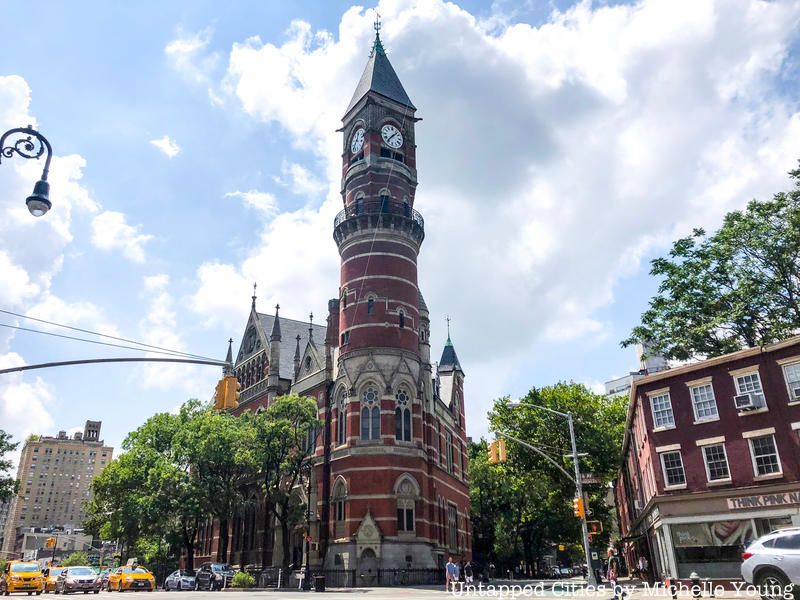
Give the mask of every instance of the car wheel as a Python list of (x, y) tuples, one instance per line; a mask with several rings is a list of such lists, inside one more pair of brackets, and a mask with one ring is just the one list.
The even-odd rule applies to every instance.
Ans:
[(756, 578), (756, 586), (762, 590), (761, 596), (763, 600), (781, 600), (785, 599), (784, 591), (791, 583), (784, 574), (776, 570), (768, 569), (760, 573)]

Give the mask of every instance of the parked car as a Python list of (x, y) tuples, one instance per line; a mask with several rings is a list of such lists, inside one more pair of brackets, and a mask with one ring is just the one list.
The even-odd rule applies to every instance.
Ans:
[(774, 531), (760, 538), (749, 545), (742, 555), (743, 562), (741, 566), (742, 577), (747, 583), (757, 585), (763, 598), (779, 600), (786, 598), (783, 591), (791, 586), (795, 587), (794, 593), (797, 598), (796, 587), (800, 585), (800, 528), (796, 527)]
[(57, 579), (59, 575), (63, 569), (62, 567), (50, 567), (45, 569), (43, 573), (44, 581), (44, 593), (54, 592)]
[(96, 594), (101, 590), (94, 570), (88, 566), (71, 566), (62, 569), (57, 577), (54, 591), (56, 595), (60, 593), (66, 594), (80, 591), (87, 595), (90, 591)]
[(195, 590), (195, 576), (193, 572), (184, 570), (176, 570), (166, 577), (163, 584), (163, 588), (165, 591), (178, 590)]
[(220, 590), (229, 586), (234, 576), (234, 572), (228, 564), (218, 563), (205, 563), (200, 566), (195, 575), (195, 590)]

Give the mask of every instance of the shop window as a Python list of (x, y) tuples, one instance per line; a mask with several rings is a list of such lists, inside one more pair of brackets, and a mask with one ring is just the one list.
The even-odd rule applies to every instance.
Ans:
[(782, 472), (773, 434), (765, 436), (750, 438), (749, 440), (754, 473), (757, 476), (761, 476), (773, 474), (779, 474)]
[(658, 396), (654, 396), (650, 399), (655, 427), (674, 427), (675, 424), (669, 392)]

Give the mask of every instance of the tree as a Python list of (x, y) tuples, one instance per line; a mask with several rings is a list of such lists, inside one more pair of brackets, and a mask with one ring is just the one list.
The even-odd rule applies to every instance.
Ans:
[(65, 567), (76, 566), (87, 566), (89, 563), (88, 557), (86, 552), (82, 551), (75, 551), (61, 561), (61, 565)]
[[(256, 468), (258, 472), (267, 513), (277, 521), (281, 531), (283, 565), (286, 569), (289, 564), (290, 532), (292, 527), (303, 520), (302, 505), (294, 501), (297, 497), (295, 493), (304, 471), (310, 469), (317, 434), (323, 424), (317, 417), (317, 405), (313, 399), (294, 395), (276, 397), (267, 410), (254, 416)], [(269, 530), (265, 521), (265, 537), (262, 548), (267, 549), (271, 542), (265, 538)]]
[(623, 346), (646, 342), (651, 352), (680, 360), (716, 356), (741, 349), (776, 342), (800, 331), (800, 168), (788, 173), (795, 184), (794, 190), (778, 193), (769, 201), (752, 200), (744, 211), (734, 211), (726, 215), (721, 228), (709, 237), (703, 229), (695, 229), (691, 235), (675, 242), (669, 256), (652, 260), (650, 274), (662, 278), (658, 291), (629, 337), (621, 342)]
[[(545, 550), (553, 544), (575, 542), (576, 553), (580, 539), (580, 522), (573, 516), (571, 502), (576, 491), (572, 478), (533, 451), (512, 441), (507, 441), (508, 461), (501, 465), (488, 465), (484, 441), (470, 450), (472, 517), (476, 540), (476, 549), (501, 563), (516, 564), (523, 558), (528, 564), (537, 565)], [(533, 407), (537, 405), (573, 415), (578, 450), (587, 455), (580, 460), (583, 474), (591, 472), (600, 483), (583, 488), (589, 497), (594, 519), (604, 521), (607, 530), (613, 517), (604, 500), (608, 483), (615, 477), (619, 459), (619, 448), (623, 437), (627, 403), (627, 398), (609, 398), (591, 393), (584, 385), (563, 382), (548, 387), (532, 389), (520, 402), (520, 407), (508, 408), (508, 398), (497, 399), (489, 416), (493, 430), (525, 441), (545, 452), (568, 473), (572, 474), (571, 446), (567, 422), (564, 418)]]
[(18, 447), (18, 443), (11, 443), (12, 436), (1, 429), (0, 430), (0, 501), (6, 501), (12, 498), (18, 492), (19, 482), (13, 477), (3, 475), (12, 469), (13, 465), (11, 461), (4, 456)]

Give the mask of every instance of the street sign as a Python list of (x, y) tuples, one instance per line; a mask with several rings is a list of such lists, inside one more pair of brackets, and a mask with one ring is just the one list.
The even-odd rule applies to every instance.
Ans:
[(592, 473), (586, 473), (581, 475), (581, 483), (589, 485), (597, 484), (601, 484), (603, 481)]

